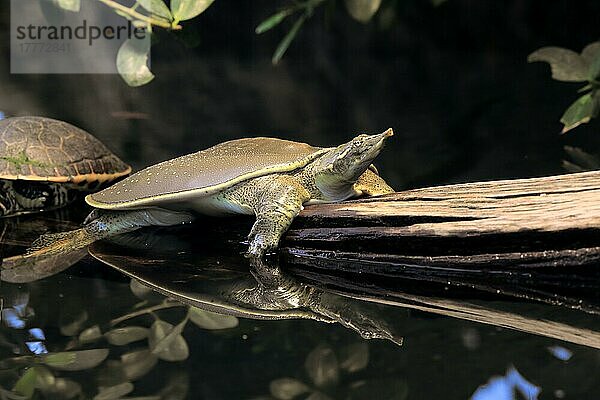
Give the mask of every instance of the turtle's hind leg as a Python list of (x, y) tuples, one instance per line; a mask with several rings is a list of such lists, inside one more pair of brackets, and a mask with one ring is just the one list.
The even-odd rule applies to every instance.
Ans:
[(125, 211), (108, 211), (96, 210), (87, 218), (84, 227), (72, 231), (49, 234), (45, 234), (36, 239), (25, 255), (38, 257), (43, 256), (51, 256), (69, 253), (83, 248), (98, 240), (118, 234), (133, 231), (146, 226), (167, 226), (187, 223), (193, 221), (193, 215), (186, 213), (169, 211), (156, 208), (157, 209), (148, 209)]

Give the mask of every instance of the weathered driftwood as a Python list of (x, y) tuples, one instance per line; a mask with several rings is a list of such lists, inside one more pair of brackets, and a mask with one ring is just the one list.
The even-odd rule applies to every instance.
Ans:
[(563, 266), (596, 263), (600, 258), (600, 171), (537, 178), (468, 183), (404, 191), (385, 196), (341, 203), (309, 206), (300, 214), (286, 238), (284, 246), (288, 252), (298, 255), (417, 265), (430, 265), (471, 267), (492, 266)]

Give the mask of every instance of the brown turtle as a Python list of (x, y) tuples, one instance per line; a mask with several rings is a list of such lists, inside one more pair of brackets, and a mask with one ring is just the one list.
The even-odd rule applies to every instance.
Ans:
[(93, 192), (108, 183), (131, 172), (131, 168), (109, 150), (97, 139), (83, 130), (62, 121), (41, 117), (17, 117), (0, 120), (0, 217), (16, 215), (59, 208), (73, 201), (80, 192)]

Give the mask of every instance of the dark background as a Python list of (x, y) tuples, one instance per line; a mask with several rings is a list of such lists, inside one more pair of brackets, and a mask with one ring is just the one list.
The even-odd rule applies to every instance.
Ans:
[[(278, 67), (271, 64), (272, 53), (293, 22), (293, 18), (270, 32), (256, 36), (253, 28), (287, 2), (218, 0), (200, 17), (183, 25), (187, 36), (198, 38), (198, 46), (189, 49), (180, 38), (163, 32), (152, 51), (152, 69), (157, 78), (147, 86), (129, 89), (119, 76), (79, 75), (10, 75), (8, 1), (3, 1), (0, 16), (0, 111), (10, 115), (43, 115), (68, 121), (92, 132), (136, 169), (229, 139), (252, 135), (269, 135), (321, 145), (336, 145), (363, 131), (373, 133), (393, 126), (397, 134), (377, 161), (383, 176), (397, 189), (454, 182), (523, 177), (563, 173), (564, 145), (578, 146), (590, 153), (600, 152), (599, 119), (561, 136), (560, 116), (576, 98), (579, 85), (552, 81), (547, 63), (527, 64), (527, 55), (542, 46), (555, 45), (580, 51), (585, 45), (599, 39), (600, 1), (450, 0), (435, 8), (428, 0), (383, 0), (382, 9), (367, 26), (352, 20), (339, 0), (315, 10)], [(401, 350), (386, 342), (370, 341), (377, 376), (399, 376), (409, 381), (411, 398), (466, 398), (494, 374), (502, 374), (511, 362), (544, 390), (541, 398), (552, 398), (556, 387), (583, 399), (596, 399), (597, 351), (569, 345), (576, 355), (570, 365), (552, 358), (545, 348), (557, 342), (512, 331), (414, 312), (409, 320), (399, 319), (406, 344)], [(355, 334), (336, 325), (332, 327), (304, 321), (272, 323), (243, 320), (242, 329), (251, 339), (222, 340), (215, 336), (197, 336), (192, 359), (184, 368), (193, 376), (194, 391), (216, 399), (216, 393), (266, 393), (270, 379), (300, 374), (311, 339), (359, 340)], [(124, 298), (109, 281), (97, 282), (60, 275), (41, 282), (40, 304), (62, 311), (58, 297), (77, 302), (87, 298), (110, 312), (110, 302)], [(483, 344), (477, 351), (465, 350), (461, 337), (476, 330)], [(252, 346), (268, 339), (267, 357), (253, 357)], [(84, 264), (80, 275), (96, 273), (108, 276), (108, 268)], [(298, 352), (291, 355), (280, 351), (289, 340)], [(107, 297), (92, 296), (92, 286)], [(161, 374), (153, 383), (164, 381)]]
[[(11, 75), (9, 65), (9, 6), (2, 8), (0, 80), (0, 109), (10, 115), (43, 115), (65, 120), (91, 131), (126, 160), (138, 168), (226, 140), (245, 136), (269, 135), (321, 145), (336, 145), (363, 131), (373, 133), (392, 126), (397, 133), (378, 161), (382, 173), (397, 189), (441, 183), (544, 175), (564, 172), (561, 165), (564, 144), (579, 146), (593, 154), (598, 147), (598, 120), (561, 136), (560, 116), (577, 95), (578, 84), (552, 81), (547, 63), (527, 64), (527, 55), (541, 46), (556, 45), (580, 51), (587, 43), (597, 40), (600, 23), (600, 1), (472, 1), (450, 0), (435, 8), (428, 0), (384, 0), (380, 11), (367, 26), (350, 19), (342, 1), (332, 1), (318, 8), (305, 25), (278, 67), (270, 62), (275, 47), (294, 22), (294, 17), (268, 33), (256, 35), (253, 28), (288, 2), (282, 1), (216, 1), (204, 14), (184, 24), (185, 36), (199, 43), (190, 49), (181, 38), (162, 31), (152, 53), (152, 68), (157, 78), (145, 87), (128, 88), (118, 75)], [(123, 117), (123, 112), (141, 113), (142, 119)]]

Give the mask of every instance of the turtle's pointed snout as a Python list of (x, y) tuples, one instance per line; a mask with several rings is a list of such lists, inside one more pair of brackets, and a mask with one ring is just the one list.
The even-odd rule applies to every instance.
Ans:
[(375, 146), (379, 148), (382, 148), (387, 139), (394, 135), (393, 129), (392, 128), (388, 128), (388, 129), (381, 133), (372, 135), (370, 141), (371, 145)]
[(393, 128), (389, 128), (382, 133), (371, 135), (369, 141), (372, 145), (381, 146), (385, 143), (387, 139), (394, 135)]

